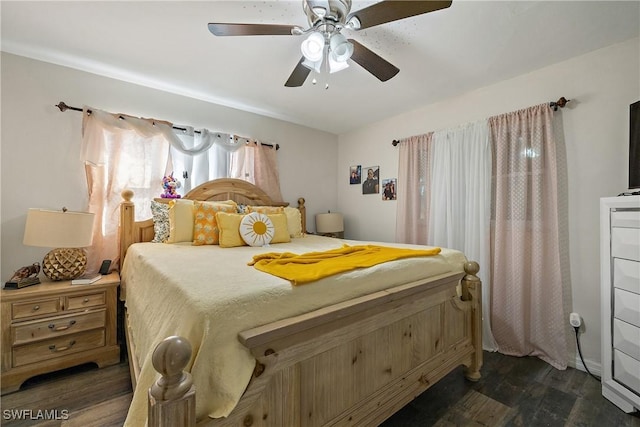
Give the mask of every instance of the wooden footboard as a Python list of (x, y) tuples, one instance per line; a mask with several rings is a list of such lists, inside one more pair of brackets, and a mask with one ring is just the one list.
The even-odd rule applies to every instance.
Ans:
[[(465, 376), (472, 381), (479, 380), (482, 361), (481, 321), (481, 292), (477, 262), (465, 264), (465, 272), (441, 275), (424, 282), (411, 283), (242, 332), (238, 338), (257, 358), (254, 375), (238, 405), (226, 419), (200, 419), (198, 425), (217, 426), (290, 426), (375, 425), (379, 424), (458, 366), (465, 365)], [(173, 425), (187, 421), (193, 425), (192, 413), (193, 403), (190, 389), (184, 393), (167, 393), (172, 397), (165, 399), (152, 399), (150, 409), (155, 425)], [(173, 367), (172, 356), (185, 359), (185, 355), (166, 343), (157, 348), (154, 359), (163, 360)], [(175, 371), (172, 380), (165, 375), (157, 384), (181, 384)]]

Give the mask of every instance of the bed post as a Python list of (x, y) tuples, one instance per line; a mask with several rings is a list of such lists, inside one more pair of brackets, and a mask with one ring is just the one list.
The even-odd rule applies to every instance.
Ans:
[(465, 367), (465, 377), (471, 381), (477, 381), (481, 378), (480, 371), (483, 362), (482, 333), (482, 301), (481, 282), (477, 275), (480, 268), (477, 262), (472, 261), (465, 263), (464, 268), (466, 275), (462, 278), (461, 283), (462, 292), (461, 299), (464, 301), (470, 301), (472, 306), (471, 313), (471, 328), (472, 344), (475, 350), (473, 354), (470, 365)]
[(305, 234), (307, 233), (306, 224), (306, 214), (305, 199), (301, 197), (301, 198), (298, 199), (298, 210), (300, 211), (301, 215), (301, 219), (302, 233)]
[(173, 426), (192, 427), (196, 425), (195, 406), (195, 388), (190, 374), (185, 372), (184, 369), (191, 359), (191, 346), (186, 339), (178, 336), (170, 336), (162, 341), (155, 349), (152, 358), (153, 366), (162, 376), (153, 384), (148, 393), (148, 427), (168, 427)]
[(122, 200), (120, 207), (120, 227), (119, 232), (120, 236), (119, 243), (120, 244), (119, 251), (119, 255), (120, 271), (122, 271), (122, 265), (128, 247), (135, 242), (133, 226), (135, 218), (135, 206), (132, 200), (134, 195), (134, 191), (126, 189), (121, 192)]

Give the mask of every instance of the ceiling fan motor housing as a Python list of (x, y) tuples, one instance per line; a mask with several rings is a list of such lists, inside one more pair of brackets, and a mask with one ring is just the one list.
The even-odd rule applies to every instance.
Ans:
[(329, 8), (324, 17), (317, 14), (314, 11), (309, 5), (308, 0), (302, 0), (304, 12), (308, 18), (309, 25), (312, 26), (318, 21), (323, 19), (329, 19), (342, 24), (345, 24), (346, 18), (350, 11), (352, 2), (351, 0), (327, 0), (316, 3), (321, 3), (328, 4)]

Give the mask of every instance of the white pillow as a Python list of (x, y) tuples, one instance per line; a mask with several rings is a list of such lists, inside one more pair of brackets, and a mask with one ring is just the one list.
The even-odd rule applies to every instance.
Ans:
[(249, 246), (267, 246), (271, 241), (275, 233), (275, 228), (271, 220), (264, 214), (256, 212), (253, 212), (243, 217), (240, 223), (239, 231), (242, 238)]

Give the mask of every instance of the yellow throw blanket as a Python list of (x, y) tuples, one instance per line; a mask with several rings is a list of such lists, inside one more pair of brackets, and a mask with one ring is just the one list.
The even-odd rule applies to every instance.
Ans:
[(256, 255), (248, 265), (252, 265), (259, 270), (291, 281), (293, 285), (305, 284), (325, 277), (359, 268), (370, 267), (382, 263), (403, 258), (438, 255), (442, 250), (436, 247), (423, 250), (399, 248), (371, 245), (364, 245), (350, 246), (346, 245), (342, 248), (318, 252), (311, 252), (299, 255), (290, 252), (278, 253), (274, 252)]

